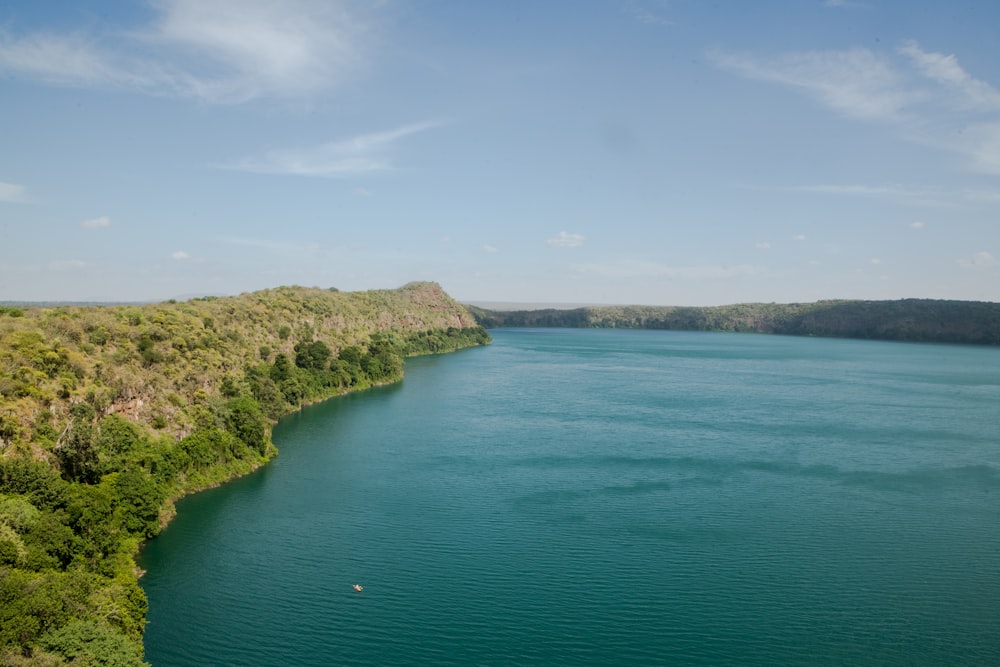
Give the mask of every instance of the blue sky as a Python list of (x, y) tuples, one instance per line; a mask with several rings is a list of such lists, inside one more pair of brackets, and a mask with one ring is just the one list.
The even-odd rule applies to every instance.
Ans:
[(296, 0), (0, 1), (0, 300), (156, 300), (248, 291), (289, 284), (356, 290), (396, 287), (413, 280), (434, 280), (461, 301), (681, 305), (920, 297), (1000, 301), (1000, 3), (970, 2), (603, 0), (572, 2), (513, 2)]

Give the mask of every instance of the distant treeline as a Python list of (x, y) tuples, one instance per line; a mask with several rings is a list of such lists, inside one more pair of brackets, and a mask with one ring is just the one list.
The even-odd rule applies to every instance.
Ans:
[(556, 309), (500, 311), (469, 307), (474, 316), (486, 328), (519, 327), (623, 328), (766, 333), (789, 335), (922, 342), (960, 343), (992, 345), (1000, 345), (1000, 303), (946, 300), (905, 299), (886, 301), (837, 300), (793, 304), (753, 303), (711, 307), (668, 307), (622, 306), (587, 307), (563, 310)]

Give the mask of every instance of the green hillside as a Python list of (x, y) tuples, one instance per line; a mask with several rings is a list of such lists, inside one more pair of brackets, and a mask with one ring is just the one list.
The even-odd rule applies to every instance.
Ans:
[(779, 304), (755, 303), (713, 307), (668, 307), (622, 306), (590, 307), (564, 310), (554, 309), (503, 311), (470, 308), (478, 320), (484, 327), (574, 327), (658, 329), (744, 332), (922, 342), (965, 343), (995, 345), (1000, 344), (1000, 303), (942, 300), (907, 299), (890, 301), (823, 301), (812, 303)]
[(413, 283), (398, 289), (350, 293), (289, 286), (231, 297), (142, 305), (33, 308), (0, 307), (0, 665), (142, 665), (141, 637), (147, 608), (134, 557), (141, 542), (156, 535), (171, 515), (176, 498), (255, 470), (277, 453), (269, 435), (273, 421), (309, 402), (402, 379), (405, 356), (449, 351), (490, 342), (488, 335), (467, 310), (432, 283)]

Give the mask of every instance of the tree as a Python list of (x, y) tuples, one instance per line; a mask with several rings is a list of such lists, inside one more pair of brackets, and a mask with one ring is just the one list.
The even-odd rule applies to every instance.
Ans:
[(287, 356), (280, 352), (276, 357), (269, 374), (271, 379), (278, 384), (290, 377), (292, 373), (292, 366), (289, 362)]
[(159, 532), (159, 509), (166, 496), (164, 489), (146, 472), (133, 467), (117, 474), (115, 478), (116, 508), (122, 527), (129, 532), (139, 534), (144, 538), (151, 538)]
[(261, 454), (266, 453), (268, 427), (267, 420), (258, 403), (254, 399), (247, 397), (241, 397), (230, 400), (228, 404), (227, 429), (240, 440), (253, 450)]
[(310, 342), (301, 342), (295, 345), (296, 356), (295, 363), (297, 367), (308, 369), (322, 369), (326, 366), (328, 361), (332, 354), (330, 349), (323, 341), (317, 340)]
[(99, 462), (97, 449), (93, 444), (93, 431), (92, 424), (95, 414), (93, 407), (85, 403), (77, 403), (70, 409), (74, 419), (70, 424), (62, 442), (58, 446), (58, 454), (63, 470), (63, 476), (69, 481), (76, 481), (91, 484), (97, 482), (99, 475)]
[(99, 665), (103, 667), (149, 667), (142, 660), (142, 647), (125, 637), (93, 622), (78, 620), (45, 634), (38, 642), (43, 648), (63, 656), (74, 664)]
[(109, 454), (118, 455), (126, 453), (132, 450), (143, 440), (143, 436), (136, 426), (118, 415), (108, 415), (100, 420), (96, 440), (99, 451)]

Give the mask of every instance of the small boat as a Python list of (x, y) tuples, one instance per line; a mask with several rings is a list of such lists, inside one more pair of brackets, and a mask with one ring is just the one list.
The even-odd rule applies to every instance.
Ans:
[(353, 584), (353, 589), (358, 592), (360, 592), (363, 590), (363, 586), (362, 586), (359, 584)]

